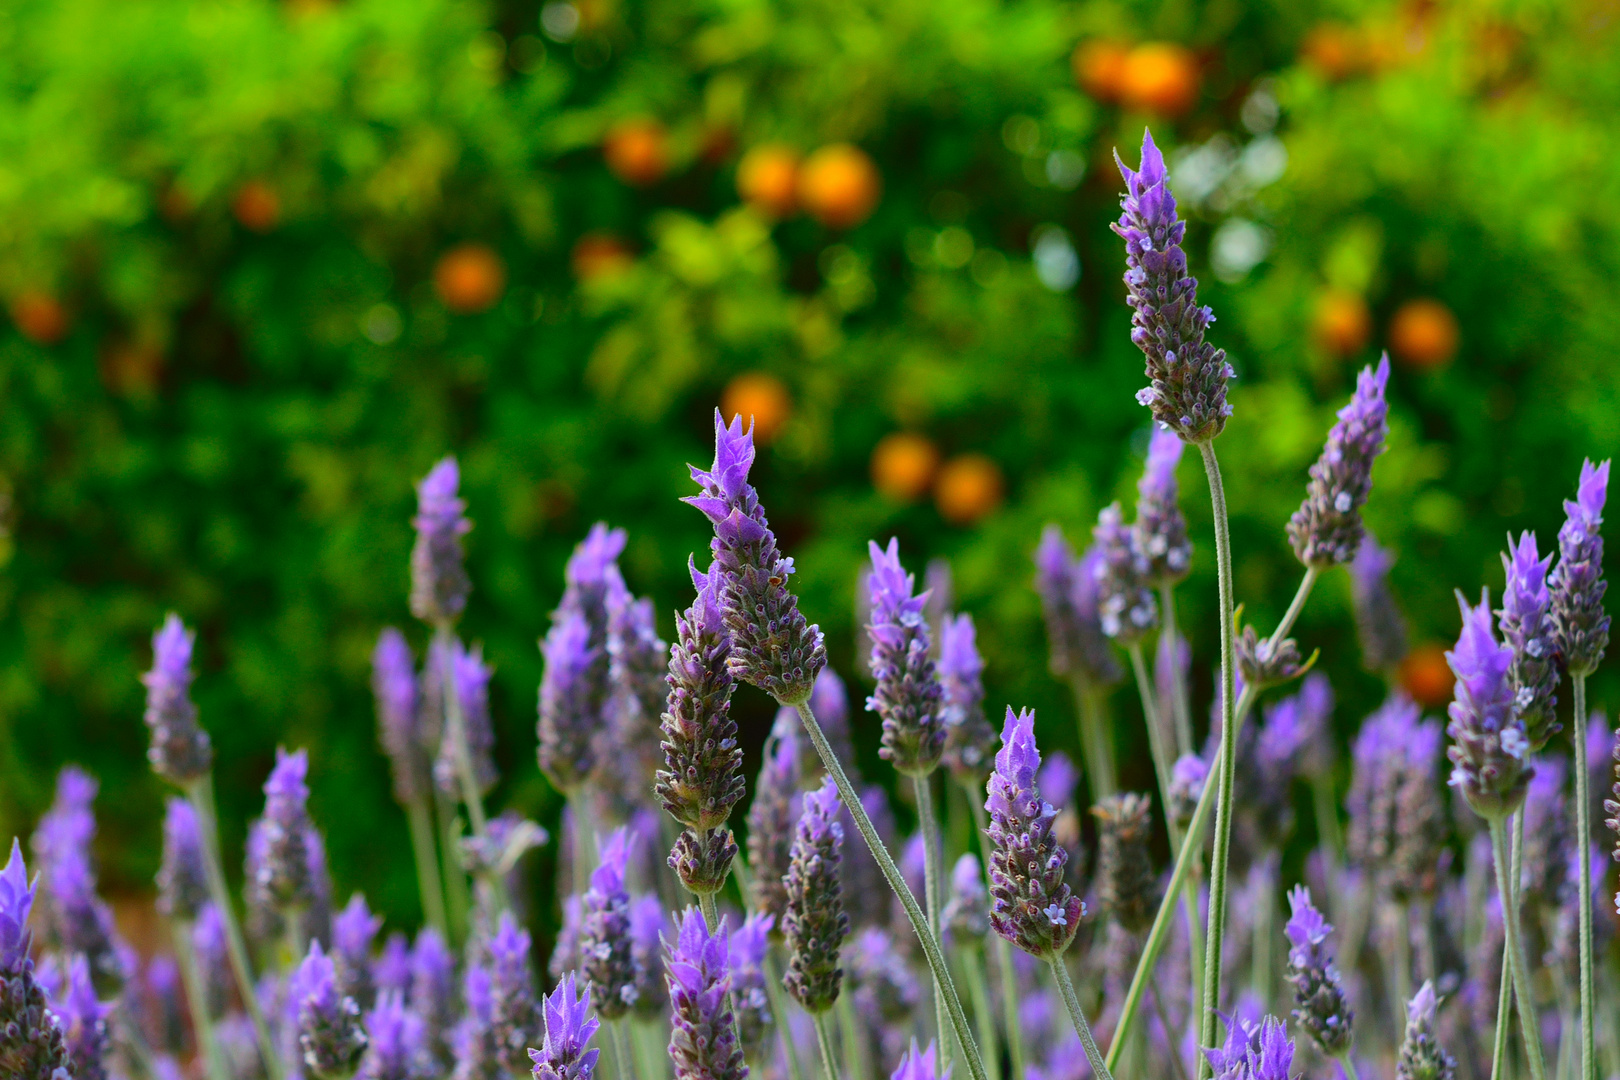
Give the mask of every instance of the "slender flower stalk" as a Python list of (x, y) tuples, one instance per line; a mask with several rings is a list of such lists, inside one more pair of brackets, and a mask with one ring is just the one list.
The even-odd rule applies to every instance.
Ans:
[(416, 676), (414, 659), (403, 635), (394, 627), (383, 629), (372, 655), (372, 686), (376, 704), (379, 739), (391, 761), (395, 797), (407, 813), (423, 911), (429, 923), (443, 933), (447, 932), (444, 890), (440, 875), (432, 817), (432, 780), (428, 752), (431, 741), (427, 721), (429, 712)]

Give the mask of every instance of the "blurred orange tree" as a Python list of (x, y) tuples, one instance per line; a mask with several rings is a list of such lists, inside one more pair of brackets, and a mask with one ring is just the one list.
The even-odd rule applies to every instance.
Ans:
[[(568, 549), (599, 516), (630, 528), (626, 575), (666, 613), (685, 600), (684, 557), (706, 542), (700, 516), (678, 504), (716, 403), (757, 416), (767, 444), (758, 479), (840, 671), (854, 675), (853, 585), (866, 538), (896, 533), (911, 564), (949, 556), (959, 605), (979, 617), (993, 701), (1037, 705), (1054, 740), (1070, 732), (1070, 704), (1049, 677), (1027, 555), (1048, 519), (1082, 539), (1101, 503), (1129, 494), (1148, 432), (1119, 274), (1114, 146), (1131, 162), (1145, 122), (1169, 145), (1192, 256), (1241, 379), (1222, 452), (1234, 507), (1239, 595), (1264, 624), (1291, 590), (1296, 572), (1280, 529), (1354, 370), (1387, 344), (1396, 356), (1392, 448), (1378, 466), (1369, 522), (1400, 559), (1394, 575), (1419, 642), (1453, 633), (1452, 588), (1496, 584), (1503, 530), (1533, 526), (1550, 539), (1581, 459), (1617, 448), (1620, 59), (1613, 2), (1256, 4), (1027, 0), (834, 4), (818, 0), (348, 0), (19, 0), (0, 12), (0, 290), (12, 317), (0, 334), (0, 470), (6, 513), (0, 595), (0, 834), (25, 828), (67, 759), (100, 773), (123, 811), (104, 826), (110, 880), (139, 888), (155, 866), (159, 788), (145, 774), (138, 680), (150, 631), (169, 607), (201, 627), (199, 701), (218, 746), (228, 828), (239, 832), (278, 740), (312, 747), (314, 798), (342, 888), (364, 886), (385, 911), (413, 913), (407, 851), (374, 740), (365, 666), (378, 628), (405, 615), (411, 481), (445, 451), (461, 455), (472, 512), (470, 634), (494, 660), (505, 800), (542, 813), (550, 797), (531, 762), (537, 650)], [(1382, 691), (1358, 666), (1345, 582), (1321, 589), (1301, 636), (1324, 650), (1350, 717)], [(1202, 479), (1190, 465), (1184, 479), (1199, 555), (1182, 616), (1208, 658), (1214, 587)], [(744, 730), (756, 742), (766, 715), (755, 701)]]

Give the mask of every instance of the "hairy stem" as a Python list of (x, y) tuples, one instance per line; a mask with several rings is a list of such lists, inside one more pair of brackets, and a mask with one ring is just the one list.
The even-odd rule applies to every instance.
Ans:
[(618, 1076), (623, 1080), (636, 1080), (636, 1071), (634, 1058), (625, 1028), (627, 1022), (622, 1018), (608, 1022), (608, 1026), (618, 1068)]
[(434, 798), (441, 838), (440, 849), (447, 902), (447, 922), (452, 934), (448, 939), (453, 949), (465, 938), (468, 925), (470, 902), (466, 876), (459, 861), (461, 830), (453, 803), (436, 792)]
[(1169, 654), (1171, 695), (1170, 702), (1178, 756), (1193, 752), (1192, 732), (1186, 682), (1179, 660), (1177, 639), (1179, 633), (1175, 615), (1174, 586), (1167, 582), (1160, 585), (1162, 632), (1167, 643), (1166, 650)]
[(1058, 954), (1049, 958), (1049, 963), (1071, 1017), (1072, 1022), (1084, 1048), (1096, 1080), (1113, 1080), (1111, 1073), (1098, 1050), (1082, 1010), (1062, 955)]
[(987, 1080), (985, 1070), (939, 944), (930, 931), (927, 919), (870, 820), (856, 792), (826, 738), (808, 702), (794, 703), (807, 732), (827, 771), (833, 778), (841, 798), (889, 885), (898, 897), (919, 940), (936, 983), (944, 989), (948, 1018), (962, 1047), (972, 1080)]
[(1000, 1080), (1000, 1063), (998, 1054), (996, 1028), (982, 955), (974, 944), (968, 942), (960, 949), (959, 953), (974, 1010), (974, 1015), (989, 1080)]
[[(1530, 983), (1530, 970), (1526, 961), (1516, 904), (1504, 910), (1504, 929), (1508, 955), (1507, 960), (1512, 976), (1517, 1002), (1521, 1033), (1529, 1063), (1531, 1080), (1545, 1080), (1545, 1067)], [(1489, 821), (1499, 894), (1504, 897), (1514, 896), (1509, 891), (1508, 876), (1509, 864), (1505, 826), (1501, 817)]]
[(841, 1045), (846, 1071), (852, 1080), (870, 1080), (871, 1069), (867, 1042), (863, 1034), (861, 1022), (854, 1009), (851, 994), (841, 993), (835, 1005), (841, 1034)]
[(825, 1012), (811, 1013), (814, 1022), (821, 1058), (824, 1068), (824, 1080), (839, 1080), (837, 1070), (834, 1061), (834, 1055)]
[(193, 923), (188, 920), (171, 922), (171, 936), (182, 978), (199, 1055), (205, 1064), (209, 1080), (230, 1080), (230, 1074), (222, 1058), (215, 1038), (213, 1022), (209, 1011), (203, 982), (192, 943)]
[(1350, 1054), (1347, 1052), (1337, 1056), (1337, 1060), (1341, 1065), (1348, 1080), (1359, 1080), (1358, 1074)]
[[(931, 780), (930, 776), (912, 776), (919, 820), (919, 829), (923, 840), (925, 873), (925, 903), (929, 929), (936, 943), (940, 941), (939, 825), (934, 812)], [(950, 1059), (948, 1031), (949, 1027), (944, 1005), (943, 990), (939, 980), (935, 978), (933, 990), (936, 1025), (942, 1064)]]
[(1586, 674), (1576, 672), (1572, 676), (1574, 703), (1574, 727), (1575, 791), (1579, 869), (1579, 949), (1580, 1073), (1582, 1080), (1596, 1080), (1595, 1041), (1595, 1005), (1593, 939), (1590, 798), (1586, 740), (1588, 718), (1586, 708)]
[(426, 798), (419, 796), (406, 806), (423, 912), (427, 921), (448, 943), (449, 939), (443, 886), (440, 878), (438, 860), (434, 837), (434, 827)]
[[(1504, 940), (1499, 977), (1499, 991), (1493, 1042), (1491, 1080), (1499, 1080), (1504, 1075), (1502, 1070), (1507, 1059), (1512, 999), (1511, 967), (1506, 940)], [(1514, 887), (1514, 895), (1499, 897), (1504, 922), (1509, 912), (1516, 909), (1517, 884), (1520, 879), (1523, 842), (1523, 812), (1511, 816), (1513, 827), (1511, 835), (1510, 880)]]
[[(1023, 1080), (1025, 1072), (1023, 1046), (1019, 1016), (1019, 995), (1016, 974), (1013, 966), (1012, 945), (998, 934), (990, 934), (997, 947), (996, 960), (1002, 987), (1003, 1026), (1007, 1043), (1012, 1080)], [(984, 869), (987, 875), (990, 864), (991, 844), (988, 835), (986, 811), (974, 792), (970, 792), (968, 800), (979, 841)]]
[(1170, 801), (1171, 767), (1154, 693), (1140, 644), (1132, 643), (1128, 650), (1142, 703), (1148, 738), (1161, 800), (1161, 808), (1169, 839), (1172, 858), (1178, 854), (1182, 840), (1179, 829), (1169, 813)]
[(774, 947), (766, 952), (762, 964), (767, 993), (777, 1034), (782, 1044), (787, 1061), (790, 1080), (804, 1080), (802, 1068), (795, 1043), (792, 1037), (788, 1020), (787, 999), (782, 989), (781, 980), (775, 959)]
[(1098, 689), (1083, 675), (1075, 675), (1072, 686), (1076, 702), (1081, 748), (1087, 778), (1095, 801), (1113, 794), (1117, 791), (1117, 782), (1106, 717), (1102, 708)]

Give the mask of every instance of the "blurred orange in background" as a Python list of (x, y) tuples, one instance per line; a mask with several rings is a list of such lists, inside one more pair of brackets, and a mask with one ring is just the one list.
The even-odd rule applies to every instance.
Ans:
[(610, 276), (628, 270), (634, 263), (633, 252), (626, 242), (615, 234), (603, 231), (583, 234), (572, 249), (570, 257), (571, 269), (577, 280), (584, 282)]
[(603, 149), (605, 161), (616, 177), (627, 184), (639, 187), (649, 186), (662, 179), (669, 169), (670, 157), (668, 134), (665, 126), (655, 119), (642, 117), (624, 120), (613, 126), (604, 138)]
[(269, 184), (261, 180), (250, 180), (240, 186), (233, 197), (231, 205), (233, 215), (242, 226), (254, 232), (267, 233), (273, 230), (279, 222), (281, 214), (281, 204), (279, 195)]
[(1444, 646), (1431, 642), (1416, 646), (1401, 662), (1398, 673), (1399, 681), (1403, 689), (1420, 705), (1431, 708), (1443, 705), (1450, 701), (1453, 693), (1455, 678), (1446, 659)]
[(765, 144), (750, 149), (739, 163), (736, 180), (739, 197), (770, 218), (781, 219), (789, 216), (796, 210), (799, 161), (797, 153), (790, 147), (778, 144)]
[(1117, 103), (1123, 92), (1126, 65), (1130, 50), (1128, 45), (1105, 39), (1093, 39), (1079, 43), (1071, 55), (1071, 66), (1076, 83), (1093, 98), (1104, 103)]
[(66, 308), (53, 296), (42, 291), (30, 290), (18, 295), (10, 304), (10, 312), (14, 323), (23, 335), (38, 344), (45, 345), (56, 344), (67, 335), (70, 323)]
[(791, 414), (792, 402), (787, 388), (776, 376), (756, 371), (739, 374), (728, 383), (721, 396), (721, 412), (728, 422), (734, 417), (741, 416), (745, 426), (752, 420), (755, 441), (764, 445), (772, 441)]
[(1459, 344), (1460, 332), (1456, 318), (1444, 304), (1435, 299), (1421, 298), (1406, 302), (1394, 313), (1389, 328), (1389, 344), (1396, 357), (1415, 369), (1431, 369), (1445, 366), (1453, 359)]
[(1362, 35), (1356, 28), (1333, 22), (1324, 22), (1318, 24), (1309, 31), (1301, 42), (1299, 54), (1303, 63), (1323, 77), (1334, 81), (1341, 80), (1360, 71), (1367, 65), (1367, 47)]
[(936, 506), (942, 517), (956, 525), (970, 525), (990, 514), (1001, 505), (1006, 491), (1001, 467), (985, 455), (971, 452), (952, 457), (940, 470), (934, 489)]
[(881, 194), (881, 176), (871, 158), (862, 149), (846, 143), (823, 146), (807, 158), (798, 174), (798, 199), (812, 218), (829, 228), (849, 229), (865, 221), (875, 209)]
[(1125, 105), (1170, 117), (1178, 116), (1186, 112), (1196, 103), (1200, 88), (1200, 74), (1197, 60), (1189, 50), (1173, 43), (1153, 42), (1136, 46), (1125, 57), (1121, 78), (1121, 99)]
[(1312, 338), (1326, 351), (1339, 358), (1347, 358), (1359, 353), (1367, 344), (1372, 334), (1372, 317), (1366, 301), (1357, 293), (1341, 290), (1331, 289), (1323, 292), (1317, 297), (1312, 323)]
[(925, 436), (911, 432), (894, 432), (880, 440), (873, 451), (870, 464), (873, 485), (884, 496), (900, 502), (913, 502), (927, 492), (939, 467), (940, 454), (934, 443)]
[(447, 250), (437, 262), (434, 272), (434, 290), (446, 307), (459, 314), (475, 314), (489, 310), (499, 301), (505, 290), (507, 277), (505, 264), (491, 248), (481, 243), (465, 243)]

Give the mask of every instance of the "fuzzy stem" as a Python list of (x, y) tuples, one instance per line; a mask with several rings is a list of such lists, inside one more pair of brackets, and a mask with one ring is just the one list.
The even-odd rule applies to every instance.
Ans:
[(803, 1080), (803, 1072), (796, 1045), (792, 1037), (788, 1020), (787, 999), (783, 991), (773, 951), (768, 949), (762, 962), (765, 984), (776, 1031), (782, 1043), (787, 1061), (790, 1080)]
[(445, 909), (444, 891), (440, 876), (431, 815), (426, 799), (420, 796), (406, 805), (423, 912), (427, 921), (445, 940), (449, 940)]
[(435, 808), (439, 819), (440, 849), (447, 902), (447, 921), (452, 933), (447, 940), (453, 948), (466, 938), (470, 907), (466, 876), (460, 865), (458, 856), (461, 833), (459, 822), (452, 803), (436, 791), (434, 796)]
[(1160, 793), (1162, 813), (1169, 838), (1172, 858), (1178, 854), (1182, 840), (1179, 829), (1169, 813), (1170, 803), (1171, 766), (1153, 690), (1140, 644), (1132, 643), (1128, 650), (1142, 703), (1153, 763)]
[[(939, 825), (934, 813), (931, 776), (912, 776), (917, 807), (920, 834), (923, 838), (925, 874), (925, 904), (929, 929), (936, 943), (940, 941)], [(950, 1029), (944, 1008), (943, 991), (939, 981), (935, 978), (933, 992), (937, 1035), (939, 1040), (940, 1056), (948, 1062), (950, 1058), (948, 1033)]]
[(860, 1019), (855, 1012), (851, 994), (841, 993), (835, 1005), (839, 1024), (845, 1069), (852, 1080), (870, 1080), (871, 1070), (867, 1042), (863, 1036)]
[(1406, 1003), (1411, 999), (1411, 956), (1410, 939), (1411, 935), (1410, 904), (1404, 901), (1395, 900), (1395, 951), (1393, 963), (1394, 990), (1395, 1000), (1392, 1004), (1393, 1020), (1404, 1026), (1406, 1015)]
[(252, 969), (239, 923), (223, 876), (211, 773), (187, 784), (186, 792), (198, 821), (206, 877), (212, 899), (220, 913), (226, 932), (228, 952), (240, 995), (254, 1028), (261, 1056), (270, 1080), (284, 1080), (285, 1068), (277, 1053), (257, 995)]
[(1595, 991), (1594, 984), (1590, 800), (1586, 740), (1588, 718), (1586, 708), (1586, 674), (1572, 672), (1574, 721), (1573, 738), (1575, 769), (1575, 791), (1579, 869), (1579, 925), (1580, 1073), (1582, 1080), (1596, 1080), (1595, 1041)]
[(826, 1080), (838, 1080), (838, 1074), (834, 1062), (834, 1057), (830, 1035), (827, 1024), (825, 1012), (811, 1013), (815, 1028)]
[(715, 933), (719, 923), (716, 898), (714, 894), (707, 893), (703, 894), (696, 894), (700, 910), (706, 922), (708, 930), (711, 934)]
[(626, 1021), (622, 1018), (608, 1022), (608, 1026), (618, 1068), (617, 1072), (621, 1080), (636, 1080), (636, 1072), (635, 1061), (625, 1029)]
[[(1512, 996), (1511, 966), (1509, 960), (1507, 943), (1504, 939), (1499, 977), (1498, 1000), (1493, 1040), (1491, 1080), (1502, 1080), (1504, 1066), (1507, 1060)], [(1512, 867), (1510, 881), (1516, 883), (1520, 876), (1520, 860), (1522, 849), (1523, 813), (1512, 814), (1513, 823), (1511, 863)], [(1513, 896), (1499, 897), (1505, 923), (1509, 911), (1514, 910)]]
[(1170, 663), (1171, 709), (1178, 756), (1193, 752), (1192, 730), (1186, 682), (1179, 662), (1178, 649), (1179, 630), (1175, 616), (1174, 587), (1169, 582), (1160, 585), (1162, 632), (1166, 639)]
[(454, 676), (453, 637), (450, 621), (444, 620), (437, 624), (435, 634), (440, 650), (441, 665), (440, 682), (445, 721), (453, 746), (456, 769), (462, 800), (468, 809), (469, 819), (475, 836), (482, 838), (485, 834), (487, 822), (473, 766), (463, 714)]
[[(1221, 726), (1214, 844), (1211, 862), (1200, 1046), (1216, 1046), (1216, 1023), (1220, 1000), (1221, 964), (1227, 894), (1227, 881), (1235, 774), (1236, 732), (1236, 710), (1232, 565), (1231, 545), (1225, 495), (1218, 463), (1212, 442), (1199, 443), (1209, 485), (1216, 544), (1219, 609), (1221, 671)], [(1211, 1067), (1205, 1059), (1198, 1066), (1198, 1077), (1210, 1076)]]
[[(1508, 955), (1507, 959), (1515, 988), (1521, 1029), (1532, 1080), (1545, 1080), (1545, 1068), (1530, 983), (1530, 970), (1526, 961), (1516, 905), (1504, 910), (1504, 929)], [(1489, 821), (1499, 894), (1505, 897), (1510, 896), (1508, 881), (1508, 856), (1506, 834), (1502, 818), (1498, 817)]]
[(1336, 1056), (1336, 1060), (1340, 1063), (1344, 1071), (1347, 1080), (1359, 1080), (1357, 1072), (1350, 1053), (1346, 1052)]
[(1114, 1080), (1098, 1050), (1080, 1005), (1072, 982), (1060, 953), (1047, 959), (1058, 984), (1076, 1031), (1079, 1036), (1092, 1068), (1093, 1076), (1099, 1080)]
[(1107, 723), (1100, 701), (1099, 692), (1084, 675), (1076, 675), (1071, 684), (1076, 700), (1079, 734), (1086, 775), (1092, 789), (1093, 802), (1117, 792), (1117, 782)]
[(870, 820), (856, 792), (826, 738), (807, 700), (794, 703), (810, 738), (839, 791), (841, 798), (889, 885), (899, 899), (918, 938), (937, 985), (943, 986), (949, 1020), (962, 1046), (972, 1080), (987, 1080), (983, 1064), (938, 942), (930, 931), (927, 919)]
[(200, 973), (192, 943), (193, 921), (177, 921), (170, 923), (171, 937), (182, 977), (187, 1003), (200, 1056), (206, 1065), (208, 1080), (230, 1080), (230, 1075), (219, 1051)]
[(982, 954), (972, 943), (966, 943), (959, 952), (974, 1011), (974, 1016), (984, 1054), (984, 1059), (989, 1080), (1000, 1080), (1000, 1065), (995, 1024)]
[[(1108, 1056), (1110, 1065), (1116, 1065), (1124, 1044), (1120, 1035), (1129, 1031), (1137, 1014), (1151, 974), (1166, 943), (1177, 896), (1187, 885), (1192, 867), (1201, 851), (1202, 839), (1214, 806), (1215, 787), (1206, 781), (1168, 885), (1143, 949), (1118, 1020)], [(1292, 602), (1269, 640), (1273, 645), (1284, 638), (1291, 629), (1314, 586), (1318, 573), (1314, 568), (1307, 568)], [(1249, 686), (1237, 704), (1234, 728), (1243, 723), (1257, 696), (1256, 688)], [(1224, 755), (1218, 750), (1212, 771), (1221, 767)]]
[[(1006, 1034), (1011, 1075), (1010, 1080), (1025, 1080), (1024, 1056), (1019, 1017), (1019, 991), (1010, 943), (998, 934), (991, 934), (997, 948), (996, 959), (1002, 987), (1003, 1026)], [(990, 865), (991, 843), (988, 836), (986, 812), (983, 805), (970, 793), (968, 800), (979, 841), (983, 863), (986, 873)]]

